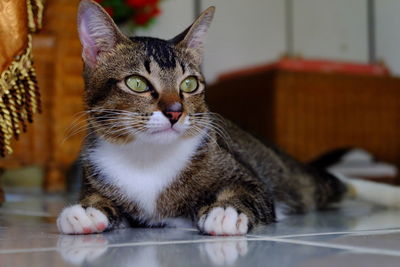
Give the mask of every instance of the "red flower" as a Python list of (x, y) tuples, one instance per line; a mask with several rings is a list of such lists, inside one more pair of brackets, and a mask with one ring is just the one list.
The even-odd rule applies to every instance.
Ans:
[(153, 6), (152, 10), (149, 12), (149, 13), (151, 17), (155, 17), (161, 14), (161, 11), (159, 7), (157, 6)]
[(114, 11), (112, 7), (104, 7), (104, 8), (108, 14), (112, 17), (114, 15)]
[(142, 8), (148, 5), (149, 4), (149, 0), (126, 0), (126, 3), (131, 6), (135, 8)]
[(145, 13), (141, 13), (139, 14), (138, 14), (133, 18), (134, 22), (138, 25), (146, 25), (149, 21), (151, 18), (151, 16), (149, 14)]
[(104, 0), (95, 0), (95, 2), (100, 3)]

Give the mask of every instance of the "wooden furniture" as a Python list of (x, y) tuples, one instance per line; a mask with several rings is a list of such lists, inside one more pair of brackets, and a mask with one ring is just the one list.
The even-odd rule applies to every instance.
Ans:
[(1, 175), (3, 171), (1, 169), (0, 172), (0, 207), (5, 200), (5, 194), (1, 184), (2, 180), (1, 179)]
[(28, 132), (21, 135), (20, 140), (13, 144), (14, 154), (0, 160), (0, 168), (13, 168), (28, 165), (37, 165), (45, 167), (46, 174), (44, 187), (49, 191), (56, 191), (63, 190), (65, 186), (65, 173), (78, 155), (83, 134), (77, 134), (65, 140), (67, 130), (76, 114), (83, 109), (82, 98), (83, 88), (81, 51), (76, 28), (76, 17), (79, 0), (46, 0), (45, 5), (45, 11), (43, 21), (43, 28), (40, 33), (33, 37), (33, 53), (41, 95), (43, 113), (35, 116), (35, 123), (28, 126)]
[(257, 70), (244, 73), (235, 73), (227, 76), (208, 88), (207, 94), (208, 102), (213, 110), (222, 114), (260, 136), (265, 137), (274, 142), (289, 153), (304, 162), (311, 160), (322, 153), (336, 148), (358, 146), (371, 152), (380, 160), (394, 163), (400, 168), (400, 79), (386, 75), (371, 75), (349, 74), (333, 72), (292, 70), (276, 68), (261, 68)]

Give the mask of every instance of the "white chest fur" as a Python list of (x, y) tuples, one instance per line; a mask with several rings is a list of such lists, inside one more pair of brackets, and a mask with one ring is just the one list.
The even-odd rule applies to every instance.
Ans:
[(200, 136), (187, 139), (180, 139), (168, 144), (153, 144), (136, 141), (129, 144), (121, 145), (112, 144), (101, 140), (97, 147), (88, 153), (88, 158), (102, 175), (107, 182), (116, 186), (146, 212), (148, 217), (155, 213), (157, 198), (161, 192), (170, 185), (188, 163), (202, 140)]

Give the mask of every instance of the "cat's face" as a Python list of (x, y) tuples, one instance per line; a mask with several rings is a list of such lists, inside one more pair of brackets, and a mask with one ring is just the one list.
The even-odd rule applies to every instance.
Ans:
[(206, 130), (208, 122), (207, 108), (204, 102), (205, 81), (199, 69), (202, 57), (204, 38), (213, 15), (215, 8), (209, 8), (185, 31), (173, 39), (167, 41), (153, 38), (141, 37), (128, 38), (121, 33), (110, 18), (99, 5), (89, 0), (83, 0), (80, 5), (78, 20), (78, 28), (83, 48), (82, 54), (85, 64), (85, 99), (89, 115), (89, 127), (99, 135), (110, 141), (120, 143), (139, 139), (143, 141), (162, 143), (197, 135)]

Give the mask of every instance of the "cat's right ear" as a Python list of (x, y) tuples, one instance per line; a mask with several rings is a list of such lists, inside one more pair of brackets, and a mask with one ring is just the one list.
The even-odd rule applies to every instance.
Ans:
[(212, 21), (215, 11), (215, 7), (211, 6), (201, 13), (200, 15), (191, 26), (181, 33), (169, 41), (180, 47), (186, 49), (193, 55), (195, 59), (197, 64), (201, 64), (203, 57), (204, 49), (204, 45), (209, 27)]
[(116, 45), (119, 40), (125, 38), (106, 11), (97, 3), (91, 0), (81, 0), (78, 12), (78, 28), (79, 36), (82, 46), (82, 57), (84, 61), (88, 66), (92, 67), (96, 65), (100, 53), (112, 50)]

